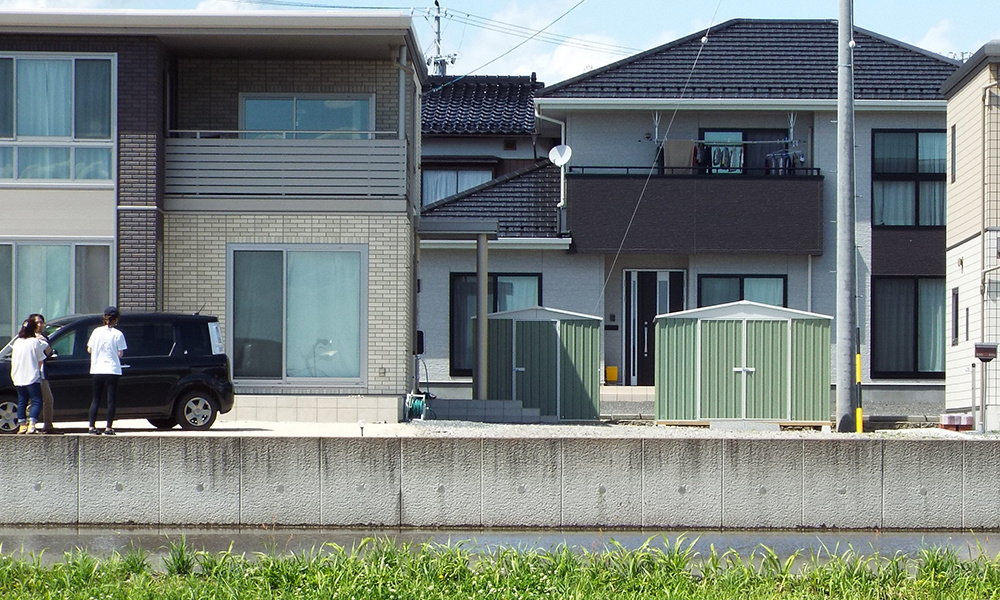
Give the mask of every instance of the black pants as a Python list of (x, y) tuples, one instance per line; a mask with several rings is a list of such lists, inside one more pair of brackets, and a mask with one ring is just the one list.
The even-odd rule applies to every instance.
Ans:
[(93, 374), (93, 398), (89, 413), (89, 419), (90, 427), (94, 427), (96, 421), (99, 405), (105, 390), (107, 391), (107, 427), (111, 428), (115, 416), (116, 400), (116, 394), (120, 375), (108, 374)]

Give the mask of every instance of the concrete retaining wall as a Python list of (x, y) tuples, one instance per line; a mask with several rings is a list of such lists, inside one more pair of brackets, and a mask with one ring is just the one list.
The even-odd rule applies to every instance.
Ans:
[(841, 439), (437, 438), (171, 437), (1, 436), (0, 503), (5, 524), (278, 525), (425, 527), (570, 527), (989, 529), (1000, 528), (1000, 440), (884, 440), (846, 437)]

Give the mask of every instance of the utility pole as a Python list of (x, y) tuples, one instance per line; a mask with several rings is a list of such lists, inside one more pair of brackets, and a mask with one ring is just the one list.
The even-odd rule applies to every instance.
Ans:
[(442, 76), (447, 74), (447, 64), (454, 64), (458, 56), (454, 53), (446, 55), (441, 55), (441, 17), (446, 14), (446, 9), (442, 9), (438, 0), (434, 0), (434, 11), (431, 15), (433, 19), (433, 26), (435, 35), (433, 48), (434, 50), (433, 55), (427, 58), (427, 65), (433, 67), (433, 74)]
[(855, 383), (857, 332), (857, 296), (856, 265), (854, 129), (853, 32), (853, 0), (839, 0), (838, 39), (838, 119), (837, 199), (836, 344), (836, 382), (837, 432), (851, 432), (857, 429), (855, 412), (858, 408)]

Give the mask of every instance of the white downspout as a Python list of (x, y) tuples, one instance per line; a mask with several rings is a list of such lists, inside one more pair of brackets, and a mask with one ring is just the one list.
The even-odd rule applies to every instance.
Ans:
[[(560, 125), (560, 144), (566, 144), (566, 126), (565, 122), (542, 115), (537, 104), (535, 106), (535, 118)], [(566, 202), (565, 164), (560, 167), (560, 200), (557, 207), (564, 210)]]

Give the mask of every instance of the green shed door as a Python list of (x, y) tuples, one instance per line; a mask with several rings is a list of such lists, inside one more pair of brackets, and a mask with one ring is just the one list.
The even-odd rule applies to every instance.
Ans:
[(514, 399), (521, 401), (525, 408), (538, 408), (542, 416), (557, 416), (557, 386), (558, 378), (557, 361), (559, 353), (557, 323), (552, 321), (516, 321), (514, 331)]
[(789, 322), (782, 320), (746, 321), (746, 409), (745, 418), (753, 419), (785, 420), (789, 418), (789, 355)]
[(700, 419), (723, 418), (743, 418), (743, 373), (735, 372), (733, 368), (743, 364), (743, 321), (735, 320), (703, 320), (701, 324), (701, 352)]

